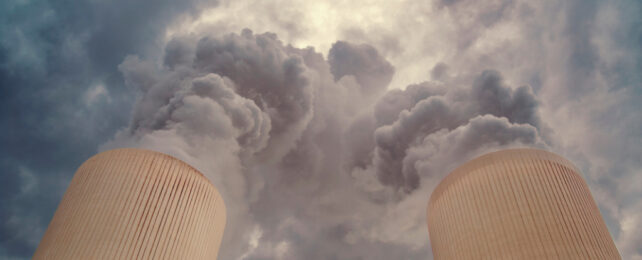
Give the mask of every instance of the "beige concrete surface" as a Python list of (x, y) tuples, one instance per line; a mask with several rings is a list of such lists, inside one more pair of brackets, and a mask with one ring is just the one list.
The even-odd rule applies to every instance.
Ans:
[(427, 219), (434, 259), (621, 259), (619, 254), (587, 186), (576, 167), (564, 158), (549, 152), (531, 149), (511, 149), (483, 155), (461, 166), (448, 175), (437, 187), (431, 196), (428, 207)]
[(79, 167), (68, 188), (50, 224), (35, 253), (33, 259), (216, 259), (224, 230), (226, 218), (225, 206), (219, 193), (209, 181), (199, 172), (184, 162), (167, 155), (150, 151), (135, 149), (118, 149), (101, 153), (89, 159)]

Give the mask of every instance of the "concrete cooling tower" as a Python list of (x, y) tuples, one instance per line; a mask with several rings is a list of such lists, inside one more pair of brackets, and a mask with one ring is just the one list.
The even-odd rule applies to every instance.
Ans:
[(619, 254), (587, 186), (576, 167), (564, 158), (545, 151), (530, 149), (511, 149), (483, 155), (461, 166), (448, 175), (437, 187), (430, 198), (427, 214), (427, 220), (434, 259), (621, 259)]
[(170, 156), (155, 152), (135, 149), (118, 149), (101, 153), (91, 158), (81, 165), (72, 180), (33, 258), (34, 259), (216, 259), (225, 224), (226, 214), (224, 203), (219, 193), (209, 181), (199, 172), (187, 164)]

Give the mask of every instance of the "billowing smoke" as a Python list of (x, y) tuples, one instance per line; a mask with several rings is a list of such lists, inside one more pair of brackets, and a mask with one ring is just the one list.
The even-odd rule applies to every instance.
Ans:
[(460, 163), (491, 150), (514, 146), (547, 147), (538, 113), (538, 102), (529, 87), (509, 88), (498, 71), (481, 71), (475, 76), (444, 76), (446, 65), (442, 64), (433, 73), (433, 80), (409, 86), (402, 90), (387, 90), (395, 69), (372, 46), (340, 42), (335, 43), (326, 58), (312, 48), (302, 49), (283, 44), (274, 33), (257, 34), (245, 29), (241, 34), (184, 36), (176, 37), (167, 43), (162, 65), (130, 56), (119, 67), (128, 84), (142, 93), (135, 106), (129, 127), (120, 131), (103, 149), (127, 146), (143, 147), (171, 154), (192, 164), (208, 176), (224, 196), (229, 213), (220, 259), (424, 259), (430, 254), (425, 212), (428, 196), (439, 180)]
[[(419, 187), (420, 178), (414, 165), (406, 163), (408, 150), (417, 145), (421, 146), (430, 135), (439, 131), (451, 131), (458, 127), (468, 124), (488, 124), (477, 121), (489, 121), (490, 119), (473, 120), (474, 117), (488, 114), (508, 120), (503, 126), (495, 124), (498, 131), (511, 127), (511, 124), (527, 124), (537, 128), (540, 124), (536, 111), (537, 103), (529, 88), (525, 86), (513, 90), (503, 85), (501, 75), (495, 71), (485, 71), (475, 79), (472, 88), (460, 89), (447, 91), (443, 85), (436, 85), (428, 83), (410, 86), (404, 91), (390, 91), (377, 106), (376, 115), (381, 115), (381, 125), (374, 133), (376, 145), (374, 163), (376, 167), (378, 176), (382, 183), (402, 188), (406, 191), (411, 191)], [(522, 135), (529, 134), (523, 131), (519, 134), (510, 134), (505, 137), (500, 136), (486, 137), (481, 132), (479, 138), (488, 139), (483, 142), (496, 142), (503, 145), (521, 139)], [(537, 134), (533, 133), (526, 143), (533, 143)]]

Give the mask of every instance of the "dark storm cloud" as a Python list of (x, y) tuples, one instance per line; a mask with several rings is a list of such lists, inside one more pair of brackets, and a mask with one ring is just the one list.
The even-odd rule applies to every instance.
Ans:
[[(117, 66), (128, 53), (142, 53), (160, 37), (168, 24), (178, 17), (197, 13), (197, 6), (212, 5), (205, 2), (192, 2), (158, 1), (153, 4), (134, 1), (81, 2), (59, 1), (3, 1), (0, 5), (0, 98), (0, 138), (1, 190), (10, 190), (26, 185), (34, 188), (27, 191), (7, 193), (2, 196), (2, 217), (0, 225), (0, 258), (6, 257), (29, 258), (48, 224), (67, 183), (78, 165), (96, 151), (97, 146), (112, 136), (114, 131), (127, 123), (133, 92), (123, 86)], [(31, 184), (21, 176), (28, 172), (38, 181)]]

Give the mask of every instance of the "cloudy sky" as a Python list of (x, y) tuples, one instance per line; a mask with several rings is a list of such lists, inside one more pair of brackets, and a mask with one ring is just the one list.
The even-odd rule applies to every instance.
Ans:
[(141, 147), (171, 154), (199, 168), (220, 189), (228, 207), (228, 219), (220, 259), (432, 259), (424, 213), (431, 190), (454, 167), (483, 153), (509, 147), (535, 147), (549, 150), (569, 158), (582, 170), (623, 259), (642, 259), (642, 61), (642, 3), (635, 0), (583, 0), (549, 1), (501, 0), (312, 1), (190, 0), (131, 1), (127, 0), (55, 1), (9, 0), (0, 4), (0, 259), (28, 259), (33, 254), (76, 168), (94, 153), (118, 147)]

